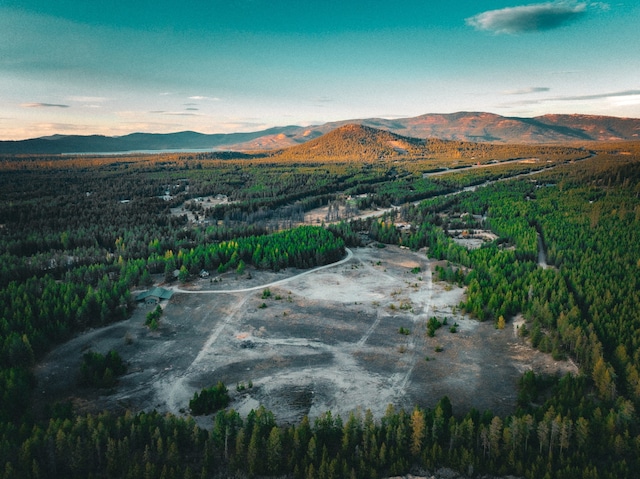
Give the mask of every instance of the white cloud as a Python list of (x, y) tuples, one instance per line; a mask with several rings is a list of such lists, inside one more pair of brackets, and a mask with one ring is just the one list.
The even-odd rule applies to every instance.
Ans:
[(561, 27), (584, 16), (589, 8), (607, 9), (607, 5), (600, 3), (552, 2), (534, 4), (487, 11), (466, 19), (467, 24), (479, 30), (491, 31), (497, 33), (511, 34), (527, 32), (533, 32), (549, 30)]
[(640, 95), (640, 90), (625, 90), (623, 91), (589, 95), (571, 96), (561, 97), (548, 100), (551, 101), (576, 101), (591, 100), (606, 99), (624, 97), (635, 96)]
[(188, 111), (166, 111), (161, 110), (149, 111), (150, 114), (154, 114), (172, 116), (204, 116), (201, 114), (189, 112), (189, 111), (198, 110), (191, 108), (187, 108)]
[(550, 90), (550, 88), (546, 87), (527, 87), (529, 88), (525, 88), (516, 90), (512, 90), (504, 91), (503, 94), (508, 95), (522, 95), (536, 93), (546, 92)]
[(612, 92), (585, 95), (565, 96), (559, 96), (547, 98), (541, 98), (514, 102), (502, 106), (511, 107), (531, 107), (552, 104), (560, 104), (564, 103), (576, 105), (586, 101), (592, 108), (596, 108), (595, 104), (606, 103), (618, 105), (636, 105), (640, 100), (640, 90), (623, 90)]
[(67, 100), (75, 102), (86, 103), (101, 103), (107, 101), (107, 98), (94, 96), (70, 96), (66, 98), (68, 99)]
[(220, 98), (216, 97), (214, 97), (195, 95), (197, 96), (190, 96), (189, 99), (192, 100), (197, 100), (204, 101), (202, 100), (211, 101), (220, 101)]

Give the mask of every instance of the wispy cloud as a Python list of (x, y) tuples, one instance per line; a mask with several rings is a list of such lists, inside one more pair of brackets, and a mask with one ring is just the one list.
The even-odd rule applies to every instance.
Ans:
[(529, 88), (525, 88), (516, 90), (508, 90), (503, 92), (503, 94), (508, 95), (523, 95), (537, 93), (546, 92), (550, 90), (550, 88), (546, 87), (527, 87)]
[[(640, 97), (640, 90), (624, 90), (620, 91), (585, 95), (577, 95), (559, 96), (547, 98), (542, 98), (520, 101), (511, 103), (507, 106), (514, 107), (540, 105), (565, 102), (578, 102), (602, 100), (621, 100), (623, 101), (632, 99), (636, 97)], [(636, 100), (631, 100), (634, 105)]]
[[(149, 111), (149, 113), (154, 114), (170, 116), (204, 116), (202, 115), (197, 113), (193, 113), (186, 111), (170, 111), (156, 110), (154, 111)], [(188, 108), (186, 110), (196, 110), (198, 109)]]
[(551, 30), (561, 27), (586, 15), (588, 8), (606, 9), (608, 5), (600, 3), (581, 3), (560, 1), (562, 2), (550, 2), (513, 7), (496, 10), (487, 11), (466, 19), (467, 24), (479, 30), (489, 31), (500, 34), (511, 34)]
[(204, 101), (202, 100), (211, 101), (220, 101), (220, 98), (216, 97), (203, 96), (199, 95), (194, 95), (196, 96), (190, 96), (189, 99), (192, 100), (197, 100)]
[(587, 95), (571, 96), (553, 98), (546, 101), (576, 101), (593, 100), (613, 98), (632, 96), (640, 95), (640, 90), (625, 90), (623, 91), (613, 92), (598, 94)]
[(30, 102), (28, 103), (24, 103), (20, 105), (21, 107), (26, 108), (69, 108), (70, 106), (71, 105), (61, 104), (44, 103), (36, 102)]
[(229, 131), (233, 132), (242, 131), (254, 131), (260, 129), (267, 128), (270, 126), (267, 124), (259, 121), (241, 120), (233, 121), (231, 120), (218, 123), (217, 126), (223, 131)]

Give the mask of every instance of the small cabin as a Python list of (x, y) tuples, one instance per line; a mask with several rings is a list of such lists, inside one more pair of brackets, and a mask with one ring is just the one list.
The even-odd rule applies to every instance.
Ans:
[(143, 301), (147, 304), (159, 304), (163, 300), (168, 300), (173, 296), (173, 291), (163, 288), (159, 287), (155, 287), (147, 291), (141, 293), (136, 297), (136, 301), (140, 302)]

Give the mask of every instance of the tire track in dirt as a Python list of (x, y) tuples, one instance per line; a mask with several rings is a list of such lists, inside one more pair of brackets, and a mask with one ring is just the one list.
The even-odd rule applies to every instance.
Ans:
[(432, 272), (428, 262), (424, 268), (423, 281), (426, 275), (426, 284), (423, 289), (427, 291), (422, 313), (413, 317), (414, 329), (410, 336), (407, 350), (410, 355), (408, 362), (410, 366), (403, 374), (392, 375), (393, 390), (396, 391), (396, 397), (404, 395), (409, 385), (411, 376), (419, 358), (417, 352), (425, 343), (424, 336), (421, 331), (418, 331), (419, 325), (429, 317), (429, 312), (432, 307), (433, 287)]
[[(378, 309), (376, 318), (370, 327), (360, 339), (356, 344), (356, 349), (362, 348), (368, 340), (372, 334), (377, 328), (381, 321), (383, 317), (383, 312)], [(396, 282), (399, 280), (397, 277), (381, 272), (365, 262), (362, 258), (359, 258), (359, 263), (368, 271), (377, 276), (381, 276), (387, 279), (391, 282)]]
[(375, 268), (366, 262), (361, 258), (359, 258), (359, 263), (364, 266), (364, 268), (371, 272), (375, 275), (378, 276), (385, 278), (391, 282), (396, 282), (401, 280), (395, 276), (390, 275)]
[(185, 381), (197, 368), (198, 366), (211, 351), (212, 346), (216, 342), (223, 330), (233, 322), (237, 315), (251, 295), (247, 294), (238, 301), (235, 302), (227, 314), (224, 319), (220, 320), (192, 362), (180, 375), (170, 382), (168, 388), (160, 388), (165, 391), (166, 401), (168, 409), (175, 414), (178, 414), (181, 408), (179, 404), (190, 396), (186, 394)]
[(375, 320), (369, 328), (356, 344), (356, 349), (359, 349), (363, 347), (371, 335), (379, 325), (382, 319), (382, 313), (379, 309), (377, 312), (377, 316)]

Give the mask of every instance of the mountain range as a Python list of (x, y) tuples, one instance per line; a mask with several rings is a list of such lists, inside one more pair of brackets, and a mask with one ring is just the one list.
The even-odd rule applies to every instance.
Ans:
[(449, 114), (428, 114), (410, 118), (390, 119), (375, 118), (340, 121), (305, 127), (297, 126), (276, 127), (255, 132), (222, 134), (205, 134), (189, 131), (165, 134), (137, 133), (115, 137), (96, 135), (85, 136), (75, 135), (61, 135), (14, 141), (0, 141), (0, 154), (114, 153), (118, 152), (172, 150), (223, 150), (244, 151), (277, 150), (305, 143), (348, 124), (356, 124), (388, 131), (408, 138), (452, 140), (506, 144), (561, 144), (597, 141), (619, 141), (640, 140), (640, 119), (587, 115), (547, 115), (530, 118), (508, 117), (482, 112), (460, 112)]

